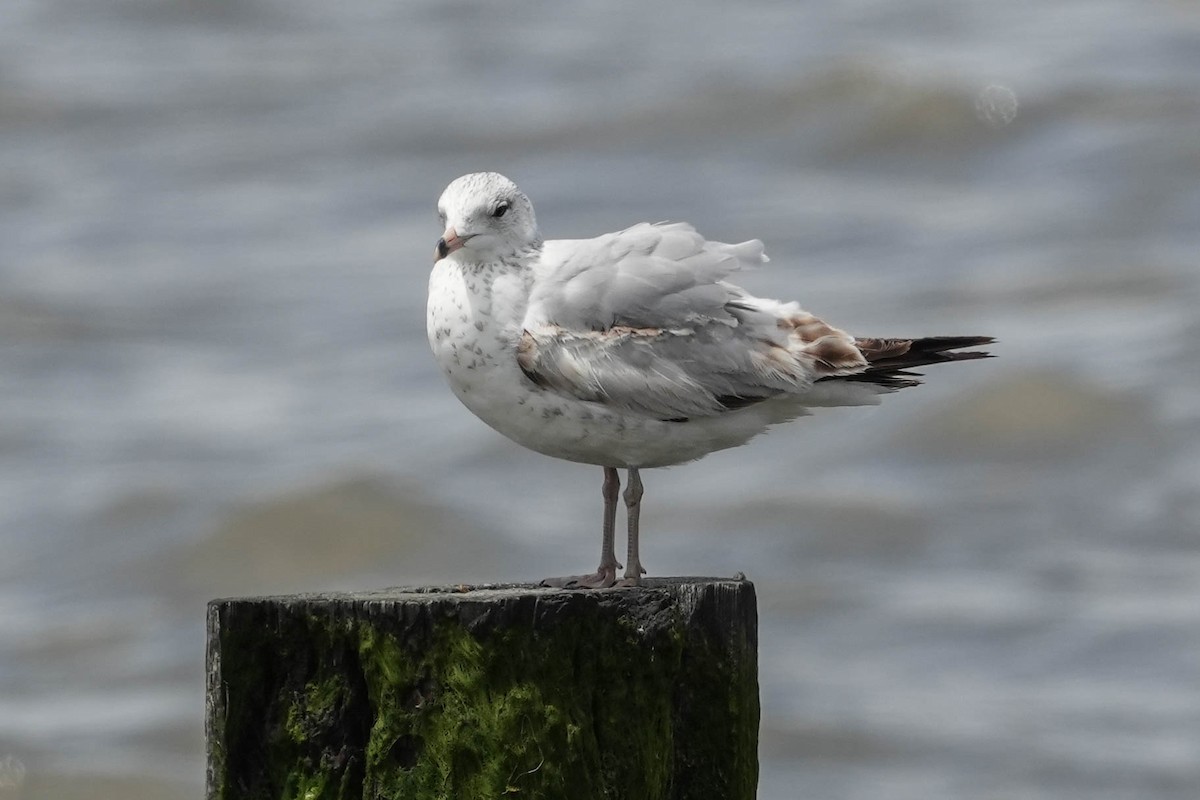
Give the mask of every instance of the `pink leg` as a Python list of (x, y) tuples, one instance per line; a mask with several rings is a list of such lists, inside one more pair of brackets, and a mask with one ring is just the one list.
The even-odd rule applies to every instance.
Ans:
[(603, 536), (601, 562), (595, 573), (590, 574), (546, 579), (540, 583), (544, 586), (563, 588), (607, 588), (613, 586), (616, 581), (616, 570), (621, 567), (615, 556), (615, 522), (617, 502), (620, 488), (619, 475), (615, 468), (605, 467), (602, 493), (604, 500)]
[(643, 495), (643, 485), (637, 468), (628, 468), (628, 480), (624, 497), (627, 510), (628, 533), (627, 566), (623, 577), (618, 586), (636, 586), (640, 584), (640, 578), (646, 571), (641, 564), (639, 556), (639, 528), (640, 502)]

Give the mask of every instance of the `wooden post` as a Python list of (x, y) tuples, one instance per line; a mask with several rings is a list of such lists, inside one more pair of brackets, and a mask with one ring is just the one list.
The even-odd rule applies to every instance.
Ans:
[(215, 600), (208, 606), (208, 800), (402, 800), (434, 798), (628, 798), (632, 800), (750, 800), (756, 794), (758, 712), (756, 599), (753, 584), (743, 579), (646, 579), (642, 588), (572, 591), (513, 585), (403, 589), (376, 592)]

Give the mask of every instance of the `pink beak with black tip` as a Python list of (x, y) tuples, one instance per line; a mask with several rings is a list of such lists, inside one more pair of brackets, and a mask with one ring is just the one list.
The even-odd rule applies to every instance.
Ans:
[(460, 237), (452, 225), (446, 229), (442, 237), (438, 240), (435, 250), (435, 262), (446, 257), (451, 253), (461, 248), (471, 236)]

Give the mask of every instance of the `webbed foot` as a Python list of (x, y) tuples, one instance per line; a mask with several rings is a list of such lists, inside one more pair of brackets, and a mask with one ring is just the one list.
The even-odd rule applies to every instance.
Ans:
[(616, 569), (618, 565), (607, 567), (601, 567), (596, 572), (585, 575), (569, 576), (554, 578), (548, 578), (541, 581), (542, 586), (554, 588), (573, 589), (593, 589), (608, 588), (616, 585)]

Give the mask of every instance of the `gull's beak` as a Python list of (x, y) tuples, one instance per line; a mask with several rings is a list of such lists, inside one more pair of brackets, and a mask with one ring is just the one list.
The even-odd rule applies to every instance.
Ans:
[(453, 226), (449, 226), (445, 231), (442, 238), (438, 240), (435, 251), (435, 262), (446, 257), (451, 253), (461, 248), (469, 237), (460, 237)]

